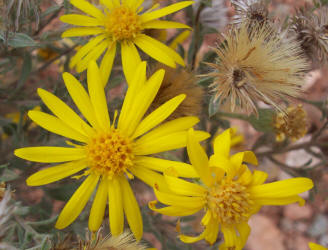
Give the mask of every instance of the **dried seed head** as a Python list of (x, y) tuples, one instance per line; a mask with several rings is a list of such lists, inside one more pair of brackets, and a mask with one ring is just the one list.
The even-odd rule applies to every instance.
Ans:
[(301, 44), (301, 46), (305, 53), (312, 62), (314, 67), (316, 67), (323, 63), (328, 63), (328, 7), (322, 7), (314, 12), (309, 10), (299, 10), (297, 14), (294, 18), (292, 22), (291, 28), (295, 33), (296, 38)]
[[(205, 26), (213, 28), (217, 30), (218, 31), (222, 30), (226, 25), (228, 21), (227, 18), (227, 9), (223, 0), (212, 0), (211, 5), (212, 6), (205, 6), (202, 10), (199, 17), (200, 18), (200, 22)], [(198, 0), (196, 0), (194, 5), (192, 5), (194, 10), (195, 15), (196, 15), (200, 5), (202, 1)]]
[(304, 81), (304, 72), (309, 67), (303, 55), (299, 43), (292, 39), (286, 40), (277, 35), (272, 28), (258, 24), (253, 24), (253, 28), (246, 22), (239, 27), (233, 27), (224, 35), (225, 40), (214, 49), (217, 54), (217, 62), (207, 64), (216, 70), (206, 75), (214, 77), (214, 81), (212, 87), (215, 94), (215, 99), (219, 104), (227, 107), (233, 112), (237, 107), (249, 114), (257, 112), (256, 102), (261, 101), (272, 106), (278, 110), (281, 110), (278, 102), (288, 96), (295, 97), (300, 94), (300, 88)]
[(202, 107), (202, 101), (204, 93), (203, 89), (200, 86), (196, 85), (196, 78), (193, 73), (187, 71), (187, 70), (179, 68), (174, 69), (160, 64), (158, 64), (151, 70), (154, 72), (161, 68), (165, 69), (165, 76), (161, 86), (156, 96), (149, 109), (149, 113), (153, 111), (161, 105), (172, 98), (180, 94), (186, 94), (186, 98), (178, 107), (172, 114), (169, 119), (174, 119), (185, 116), (197, 116), (200, 114)]
[(109, 236), (109, 235), (103, 238), (101, 236), (100, 231), (97, 232), (96, 238), (92, 240), (87, 240), (84, 244), (81, 240), (78, 250), (145, 250), (148, 248), (147, 247), (139, 242), (136, 242), (132, 233), (128, 231), (123, 232), (123, 233), (118, 236)]
[(292, 139), (290, 140), (295, 141), (301, 138), (306, 134), (307, 130), (307, 115), (301, 104), (297, 105), (299, 106), (292, 106), (288, 107), (286, 111), (283, 113), (278, 113), (274, 118), (274, 127), (276, 135), (276, 140), (280, 142), (281, 141), (285, 140), (287, 138)]
[(262, 0), (231, 0), (231, 2), (235, 9), (236, 14), (233, 18), (233, 19), (232, 23), (235, 24), (239, 25), (245, 22), (249, 22), (250, 25), (257, 23), (261, 25), (265, 25), (269, 24), (272, 20), (269, 16), (268, 5), (266, 1)]

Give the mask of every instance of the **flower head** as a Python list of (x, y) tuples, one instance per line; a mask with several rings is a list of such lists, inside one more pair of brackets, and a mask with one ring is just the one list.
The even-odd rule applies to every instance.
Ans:
[(282, 141), (286, 139), (286, 137), (292, 139), (290, 140), (295, 141), (301, 138), (306, 134), (307, 130), (307, 115), (301, 104), (296, 106), (292, 106), (288, 107), (286, 111), (278, 113), (274, 118), (274, 128), (276, 135), (276, 141)]
[[(217, 30), (218, 31), (222, 30), (226, 25), (227, 23), (227, 9), (223, 0), (212, 0), (211, 2), (211, 6), (205, 6), (203, 10), (201, 11), (200, 16), (200, 22), (205, 26), (213, 28)], [(197, 11), (202, 1), (198, 0), (196, 0), (194, 5), (193, 6), (194, 12), (198, 12)]]
[(284, 41), (279, 38), (271, 28), (255, 24), (250, 31), (246, 22), (239, 28), (233, 27), (224, 37), (225, 39), (215, 50), (218, 56), (216, 63), (210, 63), (208, 64), (216, 70), (208, 75), (214, 77), (214, 81), (212, 85), (216, 99), (220, 104), (224, 104), (234, 111), (237, 106), (248, 113), (257, 113), (256, 101), (262, 101), (280, 110), (278, 101), (283, 98), (291, 96), (294, 97), (300, 95), (300, 88), (304, 81), (303, 75), (304, 70), (307, 69), (308, 64), (301, 54), (301, 49), (298, 43), (294, 40)]
[(314, 64), (320, 64), (328, 62), (328, 7), (322, 7), (315, 11), (299, 11), (297, 15), (295, 15), (291, 28), (294, 31), (298, 41), (300, 41), (303, 50), (310, 60), (312, 60)]
[(182, 93), (186, 94), (186, 98), (183, 103), (179, 106), (169, 118), (172, 119), (192, 115), (196, 116), (200, 115), (202, 107), (202, 103), (204, 94), (203, 88), (196, 84), (196, 78), (193, 73), (181, 68), (175, 69), (165, 66), (158, 64), (151, 70), (154, 72), (161, 68), (165, 69), (165, 75), (161, 86), (156, 96), (149, 109), (151, 111), (157, 108), (173, 97), (177, 95)]
[(255, 23), (257, 23), (261, 25), (265, 25), (269, 23), (271, 21), (270, 20), (267, 1), (263, 0), (231, 0), (231, 4), (235, 7), (235, 11), (236, 13), (233, 18), (233, 22), (232, 23), (239, 25), (246, 21), (247, 23), (251, 25)]
[(128, 83), (132, 80), (135, 67), (140, 61), (140, 57), (136, 47), (137, 46), (144, 52), (158, 61), (171, 67), (175, 67), (177, 63), (184, 66), (184, 61), (175, 51), (153, 38), (145, 34), (146, 29), (188, 28), (190, 28), (183, 24), (175, 22), (157, 20), (159, 18), (175, 12), (192, 4), (192, 1), (184, 1), (170, 5), (161, 9), (157, 9), (159, 5), (155, 4), (150, 10), (144, 11), (142, 6), (143, 0), (135, 0), (129, 1), (121, 0), (100, 0), (100, 9), (85, 0), (70, 0), (70, 3), (88, 15), (72, 14), (65, 15), (61, 17), (61, 21), (82, 27), (71, 28), (65, 31), (61, 37), (88, 36), (94, 36), (89, 42), (79, 49), (70, 62), (70, 67), (75, 67), (78, 72), (84, 71), (91, 60), (96, 60), (105, 52), (101, 62), (100, 68), (105, 84), (106, 84), (110, 74), (110, 69), (115, 57), (117, 45), (120, 44), (123, 70)]
[(220, 249), (227, 249), (241, 250), (246, 243), (250, 230), (248, 223), (249, 218), (254, 214), (258, 212), (263, 205), (284, 205), (296, 202), (303, 204), (304, 200), (298, 195), (312, 188), (313, 184), (311, 180), (307, 178), (295, 178), (264, 184), (267, 177), (267, 173), (256, 170), (252, 172), (245, 163), (257, 164), (257, 160), (253, 152), (250, 151), (240, 152), (230, 156), (231, 131), (227, 130), (216, 138), (214, 144), (214, 154), (208, 159), (206, 154), (194, 135), (194, 131), (191, 128), (188, 133), (187, 145), (187, 149), (190, 161), (196, 172), (199, 174), (202, 184), (197, 184), (178, 178), (173, 170), (165, 174), (165, 180), (171, 192), (161, 191), (161, 185), (155, 185), (155, 194), (158, 200), (168, 206), (163, 208), (156, 208), (156, 200), (149, 203), (150, 208), (160, 213), (171, 216), (184, 216), (191, 215), (203, 209), (205, 214), (201, 222), (204, 227), (204, 231), (199, 236), (193, 237), (181, 234), (180, 239), (186, 243), (192, 243), (204, 239), (211, 244), (215, 243), (219, 231), (223, 232), (224, 240), (224, 244), (220, 245)]
[[(15, 155), (19, 157), (30, 161), (48, 163), (62, 163), (40, 171), (27, 178), (27, 184), (31, 186), (37, 186), (46, 184), (83, 172), (74, 178), (86, 176), (86, 178), (65, 206), (60, 214), (56, 224), (56, 228), (63, 229), (72, 223), (82, 211), (97, 186), (97, 190), (89, 216), (89, 229), (96, 232), (102, 223), (108, 199), (109, 202), (109, 217), (111, 233), (116, 236), (123, 232), (124, 222), (124, 214), (136, 239), (140, 240), (143, 231), (141, 214), (128, 180), (135, 176), (152, 186), (156, 181), (163, 182), (163, 177), (159, 173), (169, 166), (175, 167), (177, 171), (190, 170), (187, 176), (193, 176), (197, 175), (187, 164), (179, 163), (152, 157), (148, 155), (178, 148), (185, 147), (187, 130), (199, 121), (196, 117), (184, 117), (159, 125), (164, 120), (170, 115), (185, 98), (184, 94), (174, 97), (145, 117), (145, 113), (156, 95), (164, 76), (164, 70), (158, 70), (147, 81), (146, 76), (146, 62), (140, 63), (136, 70), (133, 82), (127, 91), (123, 105), (118, 119), (116, 111), (112, 120), (110, 119), (100, 71), (94, 60), (89, 66), (87, 72), (88, 94), (80, 83), (70, 73), (64, 73), (63, 76), (67, 90), (78, 108), (87, 121), (83, 120), (68, 106), (54, 95), (44, 89), (38, 89), (38, 93), (46, 106), (52, 111), (53, 115), (38, 111), (29, 111), (28, 115), (36, 123), (49, 131), (76, 141), (77, 143), (68, 142), (69, 147), (28, 147), (15, 150)], [(208, 137), (208, 133), (200, 131), (196, 133), (200, 141)]]
[(132, 233), (130, 231), (126, 230), (121, 234), (117, 236), (107, 235), (109, 236), (103, 237), (102, 236), (98, 230), (95, 240), (88, 239), (84, 241), (80, 241), (79, 248), (78, 246), (77, 250), (106, 250), (104, 249), (112, 250), (145, 250), (148, 248), (147, 247), (139, 242), (136, 242), (134, 238)]

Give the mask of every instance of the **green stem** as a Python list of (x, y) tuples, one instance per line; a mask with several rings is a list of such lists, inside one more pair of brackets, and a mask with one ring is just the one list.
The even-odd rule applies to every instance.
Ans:
[(217, 112), (216, 115), (218, 117), (222, 116), (225, 117), (238, 119), (246, 121), (249, 121), (249, 117), (245, 115), (236, 113), (221, 112)]

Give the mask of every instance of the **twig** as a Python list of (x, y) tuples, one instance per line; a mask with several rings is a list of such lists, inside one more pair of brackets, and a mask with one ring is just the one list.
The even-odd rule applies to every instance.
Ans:
[[(197, 37), (199, 32), (200, 32), (200, 24), (199, 22), (201, 11), (204, 9), (205, 5), (203, 2), (201, 2), (199, 7), (198, 7), (195, 19), (195, 24), (194, 37)], [(198, 39), (194, 39), (194, 52), (192, 57), (191, 68), (192, 70), (195, 69), (196, 65), (196, 56), (199, 48)]]
[(58, 16), (60, 12), (63, 8), (63, 6), (61, 6), (58, 10), (49, 17), (45, 22), (40, 24), (39, 28), (35, 31), (33, 35), (36, 36), (47, 26), (50, 22)]
[[(77, 44), (72, 47), (66, 50), (62, 53), (54, 58), (46, 62), (41, 66), (30, 73), (30, 75), (32, 75), (38, 73), (42, 71), (51, 65), (51, 64), (57, 60), (61, 57), (69, 53), (77, 47), (78, 46)], [(15, 89), (7, 99), (7, 101), (11, 100), (15, 97), (17, 93), (24, 85), (20, 86), (22, 87), (18, 87), (15, 85), (17, 85), (19, 80), (16, 80), (16, 81), (10, 84), (10, 85), (14, 85), (17, 87)]]

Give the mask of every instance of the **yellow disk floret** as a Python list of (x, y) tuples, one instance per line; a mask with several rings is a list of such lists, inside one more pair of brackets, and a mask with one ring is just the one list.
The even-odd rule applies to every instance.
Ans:
[(131, 10), (129, 7), (123, 6), (122, 6), (115, 8), (112, 12), (108, 13), (108, 15), (105, 24), (108, 31), (110, 35), (113, 39), (114, 41), (129, 40), (134, 38), (140, 33), (141, 29), (142, 31), (140, 18), (135, 11)]
[(229, 224), (233, 224), (240, 223), (247, 220), (250, 215), (250, 208), (253, 203), (250, 199), (250, 195), (247, 191), (245, 186), (242, 185), (236, 181), (228, 180), (222, 180), (221, 184), (213, 186), (210, 190), (207, 197), (207, 205), (213, 216), (218, 219), (222, 223)]
[(133, 165), (132, 143), (129, 139), (120, 134), (117, 129), (111, 128), (109, 132), (99, 134), (91, 139), (86, 148), (91, 170), (98, 172), (100, 174), (108, 176), (110, 179), (114, 176), (118, 175), (124, 172)]

